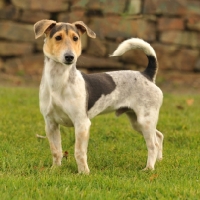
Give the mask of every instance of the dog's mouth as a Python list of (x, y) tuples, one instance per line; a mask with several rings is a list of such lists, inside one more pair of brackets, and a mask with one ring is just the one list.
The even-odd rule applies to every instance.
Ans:
[(64, 63), (65, 65), (69, 65), (73, 64), (73, 61), (69, 62), (70, 61), (65, 61)]

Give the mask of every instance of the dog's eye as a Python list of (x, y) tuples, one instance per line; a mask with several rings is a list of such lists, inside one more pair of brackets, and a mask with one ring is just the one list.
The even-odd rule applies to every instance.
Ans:
[(77, 41), (78, 39), (77, 35), (76, 37), (75, 35), (73, 38), (74, 41)]
[(54, 38), (58, 41), (62, 39), (62, 37), (61, 36), (57, 36)]

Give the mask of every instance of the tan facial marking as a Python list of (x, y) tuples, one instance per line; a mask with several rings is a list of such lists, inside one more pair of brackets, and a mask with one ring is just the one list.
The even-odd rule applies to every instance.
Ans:
[(47, 36), (46, 41), (44, 47), (44, 51), (49, 55), (50, 55), (60, 62), (64, 61), (64, 54), (68, 52), (71, 52), (76, 58), (76, 59), (80, 56), (81, 52), (81, 40), (79, 35), (72, 29), (67, 30), (67, 32), (64, 28), (56, 32), (55, 33), (51, 38), (49, 33)]

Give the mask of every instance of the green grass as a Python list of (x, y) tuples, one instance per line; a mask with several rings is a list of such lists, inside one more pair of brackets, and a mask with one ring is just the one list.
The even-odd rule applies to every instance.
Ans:
[[(68, 129), (61, 126), (63, 149), (69, 151), (69, 158), (62, 161), (62, 167), (54, 169), (51, 168), (52, 159), (47, 139), (39, 139), (34, 136), (37, 134), (44, 135), (44, 124), (43, 119), (39, 111), (38, 100), (38, 90), (33, 88), (0, 88), (0, 199), (4, 200), (33, 199), (39, 199), (43, 200), (50, 199), (92, 199), (92, 200), (123, 199), (199, 199), (200, 195), (200, 127), (200, 95), (183, 96), (166, 94), (164, 98), (163, 106), (160, 113), (160, 117), (158, 127), (165, 135), (164, 144), (164, 158), (162, 162), (157, 162), (155, 171), (149, 172), (144, 172), (140, 170), (145, 167), (147, 155), (145, 143), (141, 135), (132, 130), (125, 116), (117, 118), (112, 114), (99, 116), (92, 120), (92, 123), (88, 153), (88, 161), (91, 172), (89, 176), (77, 174), (77, 168), (73, 154), (74, 150), (74, 138), (73, 129)], [(191, 98), (195, 101), (189, 106)]]

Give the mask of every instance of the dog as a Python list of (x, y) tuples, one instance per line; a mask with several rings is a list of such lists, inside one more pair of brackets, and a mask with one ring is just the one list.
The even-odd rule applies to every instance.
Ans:
[(53, 159), (53, 166), (60, 166), (63, 155), (62, 151), (59, 125), (75, 128), (75, 157), (78, 168), (78, 172), (88, 174), (90, 171), (87, 162), (87, 151), (89, 136), (89, 131), (91, 123), (90, 119), (102, 113), (115, 112), (117, 116), (126, 114), (133, 128), (137, 131), (142, 134), (146, 142), (148, 153), (147, 163), (144, 170), (148, 169), (153, 170), (156, 160), (162, 159), (163, 139), (163, 134), (156, 129), (159, 114), (159, 110), (162, 104), (163, 96), (162, 92), (155, 84), (156, 73), (158, 68), (157, 58), (154, 49), (146, 42), (138, 38), (134, 38), (128, 39), (121, 43), (111, 56), (119, 56), (131, 49), (141, 49), (146, 55), (148, 59), (148, 65), (143, 72), (127, 70), (92, 74), (85, 74), (76, 69), (76, 63), (78, 58), (81, 54), (81, 40), (80, 36), (85, 33), (91, 38), (95, 38), (96, 34), (86, 25), (81, 21), (70, 23), (57, 22), (52, 20), (41, 20), (34, 24), (35, 39), (45, 35), (43, 50), (45, 58), (44, 70), (41, 81), (39, 95), (40, 109), (45, 121), (45, 131), (48, 138)]

